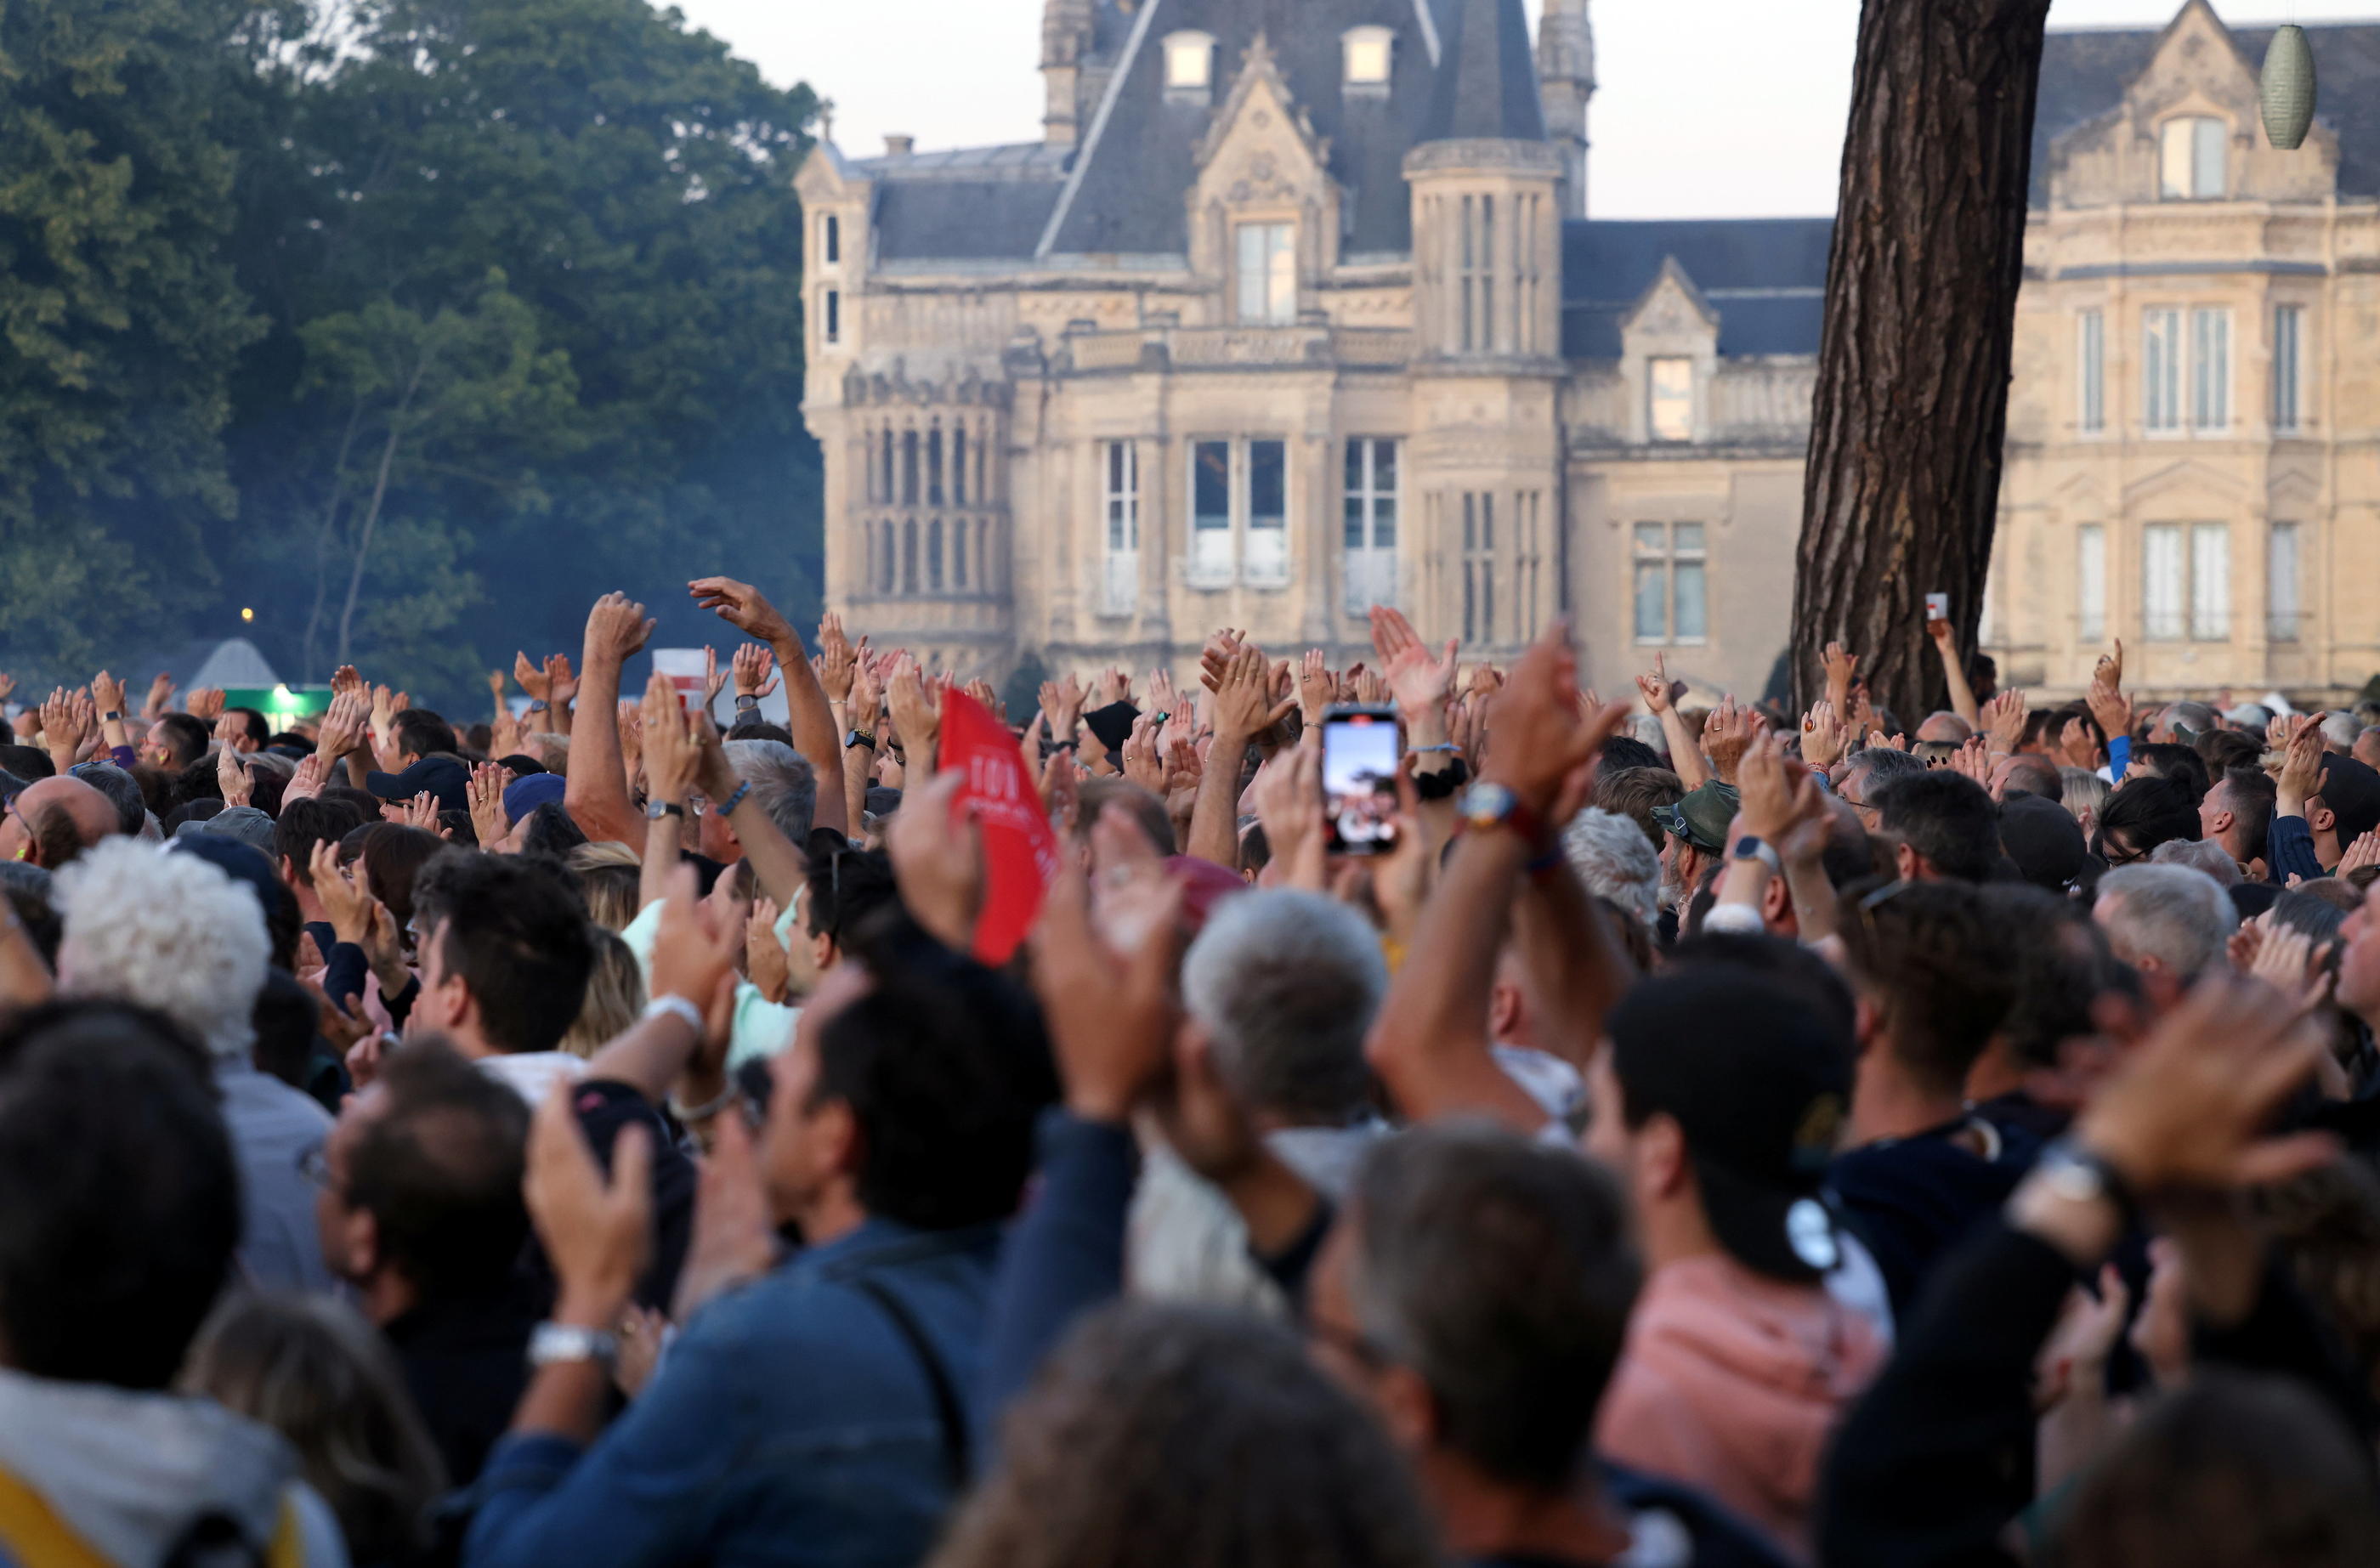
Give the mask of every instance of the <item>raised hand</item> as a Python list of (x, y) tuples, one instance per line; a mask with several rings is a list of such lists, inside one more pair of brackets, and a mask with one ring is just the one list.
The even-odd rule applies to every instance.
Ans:
[(2277, 780), (2276, 811), (2280, 816), (2302, 815), (2306, 801), (2318, 792), (2324, 745), (2320, 726), (2325, 714), (2313, 713), (2290, 719), (2290, 733)]
[(818, 632), (819, 643), (818, 676), (830, 702), (846, 702), (851, 695), (858, 662), (857, 652), (846, 635), (839, 615), (829, 611), (821, 619)]
[(1237, 646), (1225, 662), (1216, 692), (1215, 727), (1219, 737), (1229, 736), (1242, 745), (1283, 719), (1295, 709), (1295, 698), (1275, 699), (1278, 681), (1286, 665), (1276, 667), (1269, 662), (1260, 650), (1246, 645)]
[(752, 585), (723, 577), (710, 577), (689, 581), (689, 592), (699, 607), (712, 611), (727, 623), (753, 638), (779, 648), (799, 648), (799, 639), (785, 617)]
[(1254, 803), (1282, 885), (1315, 892), (1325, 891), (1326, 839), (1319, 747), (1301, 745), (1277, 753), (1261, 767), (1253, 786)]
[(216, 757), (217, 779), (226, 808), (249, 806), (252, 801), (252, 780), (239, 754), (228, 746), (219, 748)]
[(17, 684), (14, 676), (5, 672), (0, 672), (0, 703), (5, 703), (13, 694), (16, 689)]
[(390, 802), (382, 807), (382, 820), (444, 836), (438, 820), (439, 808), (436, 796), (424, 791), (403, 802)]
[(887, 693), (905, 757), (913, 754), (920, 766), (930, 766), (939, 730), (938, 704), (928, 694), (926, 682), (917, 660), (905, 654), (893, 675)]
[(1300, 711), (1305, 723), (1309, 726), (1319, 724), (1335, 697), (1337, 682), (1321, 649), (1309, 649), (1305, 653), (1297, 670)]
[(1078, 678), (1070, 672), (1062, 682), (1043, 682), (1039, 694), (1040, 708), (1050, 723), (1052, 744), (1060, 746), (1073, 744), (1076, 738), (1086, 695)]
[(788, 949), (778, 938), (775, 928), (782, 913), (775, 902), (764, 895), (754, 900), (745, 930), (746, 968), (748, 978), (764, 999), (775, 1004), (785, 1002), (792, 974)]
[(645, 615), (645, 606), (616, 591), (601, 597), (590, 609), (587, 628), (586, 650), (589, 656), (602, 657), (615, 669), (645, 647), (657, 623)]
[(980, 831), (970, 817), (954, 821), (953, 808), (965, 774), (955, 768), (905, 792), (902, 809), (894, 815), (884, 838), (902, 901), (921, 926), (950, 948), (963, 952), (968, 950), (982, 901), (984, 876)]
[(1134, 722), (1122, 751), (1123, 772), (1127, 781), (1161, 796), (1165, 786), (1165, 770), (1157, 748), (1157, 721), (1155, 713), (1141, 713)]
[(64, 773), (80, 760), (80, 748), (91, 732), (95, 712), (87, 692), (58, 687), (42, 706), (42, 738), (57, 771)]
[(220, 716), (225, 704), (226, 693), (220, 688), (196, 688), (189, 693), (185, 703), (186, 711), (194, 717), (209, 723)]
[(2373, 866), (2380, 866), (2380, 831), (2365, 833), (2356, 838), (2344, 853), (2335, 874), (2343, 877), (2355, 870)]
[(2016, 688), (1998, 692), (1984, 705), (1983, 713), (1990, 754), (1995, 757), (2014, 755), (2022, 737), (2027, 711), (2026, 693)]
[(1750, 706), (1739, 707), (1730, 695), (1707, 717), (1702, 737), (1702, 748), (1709, 758), (1714, 774), (1722, 783), (1734, 784), (1739, 761), (1766, 723)]
[(2324, 1134), (2265, 1135), (2274, 1111), (2313, 1074), (2325, 1047), (2321, 1031), (2290, 1009), (2274, 1007), (2268, 987), (2216, 973), (2204, 979), (2126, 1053), (2075, 1124), (2078, 1141), (2111, 1163), (2135, 1193), (2150, 1198), (2180, 1190), (2211, 1191), (2285, 1181), (2327, 1162), (2337, 1153), (2334, 1141)]
[(1098, 677), (1096, 683), (1097, 706), (1103, 707), (1128, 700), (1130, 696), (1130, 676), (1120, 667), (1111, 665)]
[(319, 750), (298, 761), (293, 778), (282, 792), (284, 805), (295, 800), (315, 798), (326, 782), (333, 758)]
[(1821, 698), (1805, 715), (1803, 723), (1802, 758), (1809, 766), (1822, 770), (1830, 768), (1843, 756), (1852, 739), (1850, 727), (1840, 717), (1832, 703)]
[(1674, 703), (1671, 684), (1666, 671), (1665, 653), (1656, 652), (1653, 671), (1634, 676), (1636, 686), (1649, 711), (1657, 716), (1667, 712)]
[[(1093, 930), (1087, 884), (1081, 871), (1068, 867), (1054, 879), (1031, 939), (1033, 986), (1041, 1002), (1069, 1110), (1083, 1120), (1121, 1124), (1163, 1077), (1180, 1015), (1172, 983), (1180, 940), (1178, 918), (1148, 920), (1138, 942), (1129, 952), (1116, 953)], [(1178, 911), (1181, 886), (1176, 882), (1168, 895), (1172, 911)]]
[(90, 694), (98, 712), (103, 715), (122, 715), (125, 711), (125, 690), (123, 683), (103, 670), (90, 683)]
[(2104, 735), (2110, 738), (2130, 734), (2131, 724), (2131, 708), (2120, 690), (2122, 669), (2122, 648), (2119, 638), (2112, 656), (2101, 656), (2086, 696), (2088, 707)]
[(656, 670), (650, 676), (642, 700), (641, 716), (648, 795), (654, 801), (684, 806), (693, 789), (700, 760), (698, 744), (688, 723), (688, 715), (671, 678)]
[(360, 688), (334, 695), (319, 726), (317, 737), (317, 754), (334, 760), (355, 751), (361, 744), (370, 716), (370, 699)]
[(711, 711), (717, 697), (726, 686), (729, 675), (719, 669), (715, 647), (705, 646), (704, 698), (701, 706), (703, 711)]
[[(773, 694), (779, 687), (780, 678), (775, 673), (773, 651), (763, 644), (747, 643), (738, 647), (733, 655), (732, 669), (737, 699), (747, 697), (762, 699)], [(844, 695), (848, 695), (850, 671), (844, 671)]]
[(1839, 711), (1847, 711), (1861, 656), (1847, 650), (1840, 641), (1830, 641), (1826, 646), (1823, 656), (1828, 699), (1836, 705)]
[(1971, 779), (1989, 790), (1993, 765), (1987, 741), (1982, 735), (1969, 737), (1949, 760), (1948, 766)]
[[(167, 711), (177, 686), (168, 673), (161, 671), (154, 676), (143, 708), (143, 717), (152, 722)], [(352, 675), (352, 667), (343, 667), (341, 673)], [(337, 690), (338, 674), (334, 675), (334, 690)]]
[(338, 942), (364, 945), (370, 931), (377, 902), (367, 883), (361, 857), (352, 864), (342, 863), (337, 845), (326, 840), (314, 845), (309, 867), (314, 891)]
[(2277, 991), (2299, 1015), (2311, 1012), (2326, 1001), (2336, 977), (2326, 961), (2330, 943), (2294, 928), (2267, 925), (2264, 939), (2247, 972)]
[(491, 761), (474, 765), (466, 783), (467, 803), (479, 845), (491, 849), (508, 835), (511, 827), (504, 802), (504, 792), (514, 781), (512, 771)]

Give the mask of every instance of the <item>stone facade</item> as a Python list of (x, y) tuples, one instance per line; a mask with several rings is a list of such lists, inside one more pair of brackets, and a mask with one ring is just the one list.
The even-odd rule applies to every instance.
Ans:
[[(1239, 626), (1270, 649), (1362, 656), (1368, 603), (1398, 603), (1427, 635), (1507, 658), (1559, 614), (1576, 620), (1587, 682), (1617, 693), (1655, 654), (1705, 690), (1763, 691), (1785, 645), (1828, 236), (1828, 220), (1617, 223), (1584, 217), (1594, 57), (1584, 0), (1546, 0), (1534, 55), (1519, 0), (1049, 0), (1043, 36), (1048, 109), (1041, 144), (853, 160), (823, 142), (798, 176), (810, 223), (808, 419), (826, 450), (827, 599), (857, 625), (965, 672), (1000, 675), (1028, 654), (1057, 669), (1117, 662), (1188, 670), (1211, 627)], [(2326, 125), (2295, 155), (2263, 147), (2250, 58), (2197, 0), (2163, 33), (2057, 35), (2046, 72), (2038, 191), (2019, 331), (2004, 520), (1985, 629), (2011, 678), (2058, 690), (2086, 680), (2099, 633), (2125, 636), (2140, 686), (2355, 686), (2380, 662), (2380, 605), (2360, 614), (2321, 584), (2356, 580), (2380, 483), (2368, 433), (2337, 416), (2373, 407), (2373, 364), (2339, 346), (2380, 342), (2374, 201), (2336, 198), (2340, 136)], [(2141, 430), (2143, 311), (2230, 311), (2230, 423), (2216, 430)], [(2230, 161), (2220, 199), (2158, 201), (2159, 126), (2181, 113), (2219, 118)], [(2144, 591), (2141, 552), (2214, 559), (2217, 523), (2231, 564), (2229, 613), (2169, 638), (2170, 582)], [(2298, 427), (2276, 433), (2262, 393), (2273, 306), (2301, 304)], [(2289, 640), (2263, 613), (2273, 521), (2290, 522), (2303, 582)], [(2079, 428), (2076, 320), (2102, 312), (2101, 430)], [(2079, 607), (2082, 529), (2097, 527), (2105, 604), (2095, 622)]]

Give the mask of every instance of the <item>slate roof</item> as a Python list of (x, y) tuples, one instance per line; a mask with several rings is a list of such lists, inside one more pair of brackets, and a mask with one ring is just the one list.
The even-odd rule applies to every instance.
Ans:
[[(2149, 66), (2167, 28), (2052, 30), (2046, 35), (2033, 147), (2031, 203), (2040, 209), (2048, 204), (2051, 144), (2058, 137), (2117, 108), (2133, 79)], [(2339, 192), (2342, 196), (2380, 196), (2380, 23), (2307, 24), (2318, 82), (2317, 118), (2338, 131), (2340, 143)], [(2252, 68), (2260, 67), (2274, 28), (2232, 28), (2233, 40)]]
[(1832, 218), (1729, 220), (1568, 221), (1563, 232), (1563, 352), (1567, 359), (1611, 359), (1621, 355), (1620, 324), (1653, 284), (1665, 260), (1673, 257), (1720, 319), (1718, 350), (1722, 356), (1814, 355), (1818, 348)]
[[(1263, 35), (1298, 107), (1329, 146), (1329, 171), (1347, 191), (1352, 212), (1342, 248), (1349, 253), (1402, 252), (1410, 249), (1410, 204), (1401, 168), (1407, 150), (1427, 138), (1446, 61), (1470, 61), (1446, 104), (1446, 124), (1474, 126), (1521, 115), (1539, 140), (1544, 134), (1520, 0), (1144, 0), (1102, 103), (1094, 112), (1054, 228), (1043, 240), (1043, 254), (1184, 254), (1188, 247), (1184, 196), (1196, 178), (1195, 149), (1211, 125), (1212, 104), (1169, 103), (1163, 84), (1162, 39), (1180, 30), (1206, 31), (1216, 39), (1214, 104), (1223, 102), (1257, 37)], [(1349, 93), (1342, 84), (1342, 33), (1361, 24), (1390, 27), (1398, 36), (1388, 92)], [(1525, 95), (1500, 91), (1516, 62), (1529, 89)], [(1492, 91), (1500, 103), (1492, 107), (1479, 94)]]
[(1546, 140), (1547, 128), (1522, 0), (1475, 0), (1463, 7), (1445, 46), (1424, 140)]

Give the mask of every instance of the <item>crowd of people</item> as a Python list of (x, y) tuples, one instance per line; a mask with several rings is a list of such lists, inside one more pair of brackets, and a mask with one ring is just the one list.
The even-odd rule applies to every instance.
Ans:
[[(137, 708), (112, 674), (14, 704), (0, 797), (0, 1565), (923, 1564), (945, 1568), (1282, 1568), (2365, 1564), (2380, 1562), (2380, 711), (2132, 699), (2117, 646), (2082, 700), (2038, 709), (1939, 646), (1951, 705), (1912, 724), (1875, 705), (1842, 648), (1807, 712), (1690, 698), (1658, 664), (1625, 703), (1584, 692), (1561, 626), (1500, 668), (1373, 610), (1374, 659), (1346, 671), (1218, 631), (1196, 672), (1103, 673), (1045, 684), (1032, 715), (826, 620), (808, 641), (749, 585), (705, 577), (689, 592), (749, 640), (693, 690), (622, 687), (653, 623), (618, 594), (592, 606), (582, 648), (492, 675), (488, 717), (442, 716), (342, 668), (327, 712), (290, 730), (160, 677)], [(1008, 723), (1059, 847), (1051, 876), (997, 854), (941, 732), (962, 702)], [(1326, 819), (1320, 734), (1342, 704), (1398, 713), (1394, 831), (1341, 854)], [(1022, 895), (1037, 911), (1021, 951), (987, 965), (978, 926)]]

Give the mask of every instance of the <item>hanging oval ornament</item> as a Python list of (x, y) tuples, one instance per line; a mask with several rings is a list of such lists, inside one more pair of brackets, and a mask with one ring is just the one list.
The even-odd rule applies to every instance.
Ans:
[(2261, 116), (2272, 146), (2293, 151), (2301, 145), (2313, 121), (2316, 93), (2315, 67), (2303, 28), (2293, 23), (2278, 27), (2267, 49), (2261, 74)]

